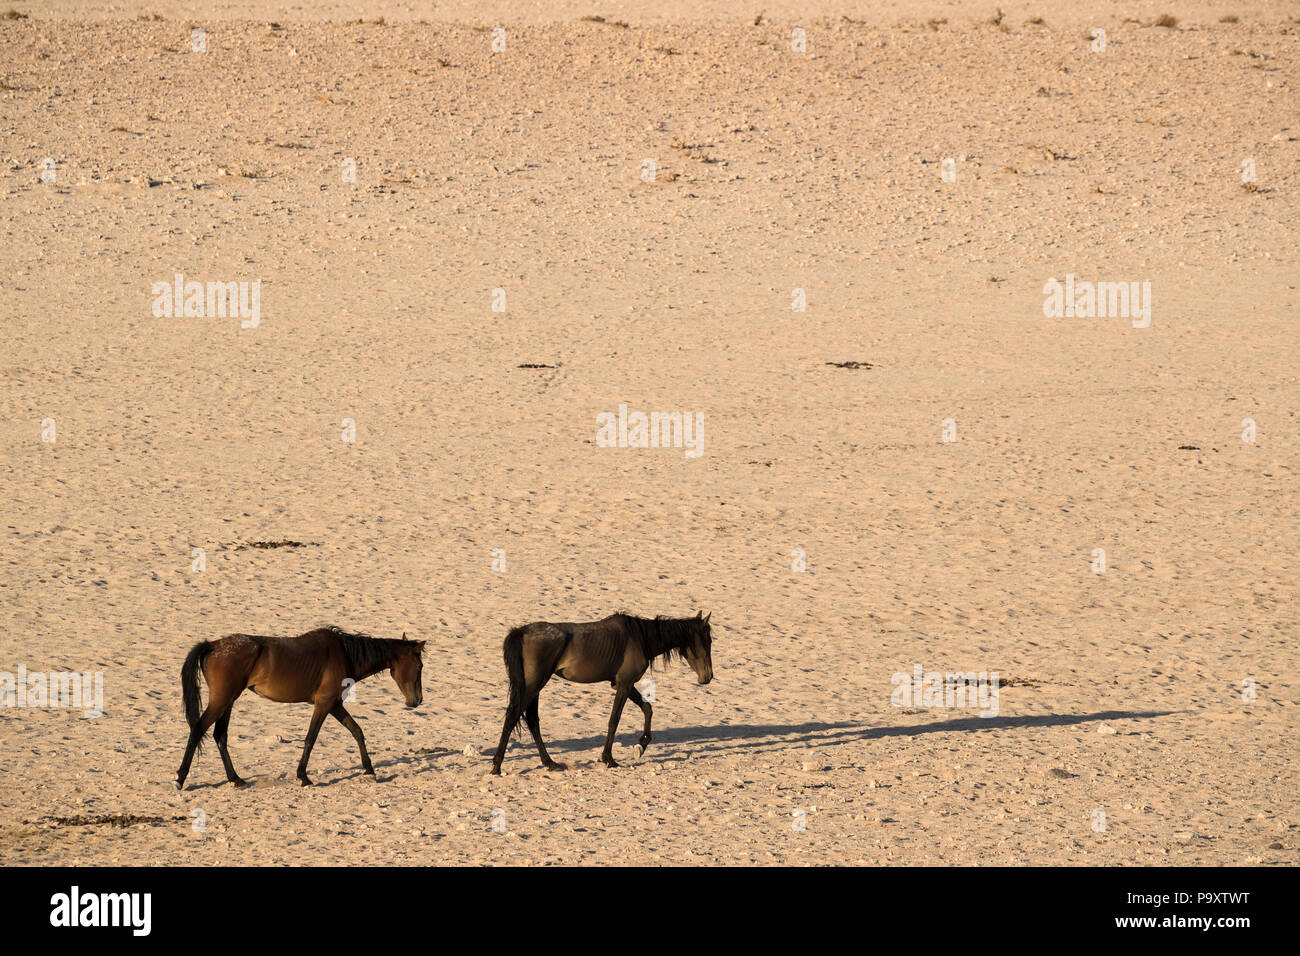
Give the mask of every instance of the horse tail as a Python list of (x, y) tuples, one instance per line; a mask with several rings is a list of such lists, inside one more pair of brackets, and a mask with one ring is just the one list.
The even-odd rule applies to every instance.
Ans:
[(187, 722), (192, 730), (198, 726), (202, 713), (200, 688), (198, 676), (206, 660), (216, 646), (214, 642), (200, 641), (193, 646), (186, 657), (182, 667), (181, 676), (184, 709)]
[(507, 731), (519, 734), (519, 724), (523, 715), (523, 701), (525, 689), (525, 681), (523, 643), (527, 626), (521, 626), (510, 630), (503, 644), (503, 655), (509, 678), (509, 695), (507, 715), (507, 721), (513, 721)]

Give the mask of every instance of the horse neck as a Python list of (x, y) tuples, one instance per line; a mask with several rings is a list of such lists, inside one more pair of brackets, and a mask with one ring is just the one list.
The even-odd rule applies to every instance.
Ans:
[(390, 669), (396, 662), (400, 651), (385, 644), (381, 646), (382, 653), (377, 657), (376, 662), (367, 667), (360, 668), (356, 679), (359, 681), (375, 674)]
[(660, 657), (685, 646), (690, 642), (693, 635), (687, 624), (676, 622), (650, 621), (647, 635), (645, 653), (652, 659)]

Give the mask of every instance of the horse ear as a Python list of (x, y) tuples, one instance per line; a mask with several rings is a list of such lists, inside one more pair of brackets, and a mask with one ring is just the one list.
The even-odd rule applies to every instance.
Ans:
[(407, 633), (403, 631), (401, 639), (404, 641), (407, 639), (406, 634)]
[(701, 610), (697, 610), (697, 619), (701, 619), (703, 617), (703, 613)]
[(703, 619), (707, 624), (711, 617), (711, 612), (708, 612), (710, 613), (703, 618)]

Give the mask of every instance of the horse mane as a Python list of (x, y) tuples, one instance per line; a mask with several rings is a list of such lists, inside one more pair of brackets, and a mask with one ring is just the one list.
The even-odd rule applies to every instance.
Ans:
[(393, 663), (402, 648), (415, 648), (419, 654), (423, 655), (425, 642), (402, 639), (376, 638), (365, 634), (348, 632), (334, 626), (321, 629), (338, 640), (353, 669), (358, 673), (371, 672), (384, 669)]
[(703, 622), (697, 617), (676, 619), (660, 616), (650, 619), (620, 612), (619, 616), (631, 637), (639, 643), (647, 660), (652, 662), (661, 657), (668, 662), (675, 655), (685, 661), (685, 648), (700, 632)]

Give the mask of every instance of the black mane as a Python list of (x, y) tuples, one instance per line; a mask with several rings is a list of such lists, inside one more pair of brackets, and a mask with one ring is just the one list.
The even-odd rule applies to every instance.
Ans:
[(668, 662), (674, 654), (685, 661), (685, 648), (698, 636), (703, 637), (707, 646), (711, 641), (707, 623), (698, 617), (676, 619), (663, 616), (648, 619), (620, 612), (625, 627), (629, 635), (640, 644), (647, 660), (652, 661), (661, 657)]
[(367, 673), (387, 668), (394, 662), (403, 648), (417, 648), (419, 653), (423, 654), (423, 643), (402, 639), (375, 638), (365, 634), (346, 632), (334, 625), (321, 629), (338, 639), (353, 670), (357, 673)]

